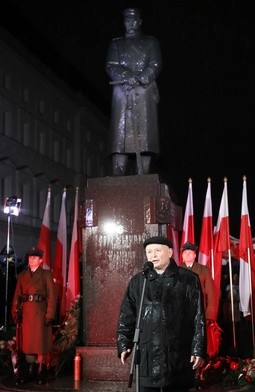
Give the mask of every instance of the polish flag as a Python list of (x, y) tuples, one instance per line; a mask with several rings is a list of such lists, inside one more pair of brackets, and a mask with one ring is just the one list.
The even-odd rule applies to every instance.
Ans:
[(60, 304), (60, 319), (64, 318), (65, 314), (65, 305), (66, 281), (67, 257), (67, 239), (66, 216), (66, 206), (65, 208), (66, 200), (66, 188), (64, 188), (62, 199), (62, 203), (61, 207), (59, 224), (58, 228), (56, 246), (54, 262), (53, 275), (55, 281), (58, 287), (58, 291)]
[(43, 269), (50, 269), (51, 265), (51, 241), (50, 220), (50, 206), (51, 194), (51, 190), (49, 187), (48, 191), (46, 205), (45, 209), (41, 228), (38, 242), (37, 247), (43, 251), (44, 252), (43, 257)]
[(208, 178), (208, 183), (206, 195), (202, 222), (200, 242), (199, 246), (198, 263), (208, 266), (211, 270), (213, 278), (214, 277), (214, 273), (213, 250), (213, 232), (212, 211), (211, 188), (211, 180), (212, 179)]
[(229, 220), (228, 199), (227, 184), (227, 180), (228, 179), (224, 178), (224, 187), (220, 207), (217, 223), (214, 234), (214, 278), (216, 289), (217, 309), (219, 306), (220, 293), (221, 285), (221, 278), (222, 264), (223, 252), (228, 252), (229, 256), (229, 261), (231, 264), (230, 245)]
[(66, 311), (68, 312), (71, 308), (72, 304), (75, 300), (79, 299), (80, 293), (80, 279), (79, 260), (78, 237), (78, 232), (77, 228), (78, 222), (78, 196), (79, 190), (77, 187), (76, 191), (74, 211), (74, 220), (73, 225), (71, 245), (69, 261), (68, 274), (67, 284), (66, 299)]
[(251, 306), (253, 295), (252, 296), (254, 286), (252, 281), (252, 277), (254, 277), (254, 257), (253, 246), (249, 215), (247, 199), (247, 194), (246, 177), (244, 177), (243, 182), (242, 204), (241, 211), (240, 238), (239, 249), (240, 259), (239, 282), (240, 309), (243, 313), (244, 318), (245, 317), (251, 314)]
[(192, 179), (189, 179), (189, 184), (188, 193), (185, 211), (181, 241), (180, 247), (181, 247), (185, 244), (184, 243), (188, 241), (192, 243), (195, 243), (194, 227), (194, 223), (193, 202)]

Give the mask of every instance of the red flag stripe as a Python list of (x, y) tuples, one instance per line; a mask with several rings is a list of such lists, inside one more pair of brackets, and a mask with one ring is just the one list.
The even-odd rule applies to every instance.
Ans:
[(207, 265), (213, 272), (214, 277), (214, 269), (212, 257), (213, 253), (213, 233), (212, 226), (213, 228), (212, 219), (212, 211), (211, 188), (211, 182), (208, 178), (208, 183), (206, 195), (205, 202), (203, 217), (202, 223), (200, 240), (199, 249), (198, 261), (200, 264)]
[(49, 188), (48, 191), (46, 205), (43, 218), (42, 225), (39, 236), (39, 238), (37, 246), (44, 252), (43, 257), (43, 266), (46, 270), (47, 269), (51, 267), (51, 241), (50, 220), (50, 209), (51, 191)]
[(62, 197), (62, 202), (61, 207), (59, 224), (58, 229), (55, 254), (54, 263), (53, 275), (59, 289), (60, 309), (60, 318), (64, 318), (65, 314), (65, 305), (66, 295), (65, 297), (66, 289), (66, 276), (67, 260), (66, 262), (67, 256), (67, 240), (66, 217), (66, 209), (65, 205), (66, 201), (66, 190), (65, 188)]
[(71, 244), (69, 261), (68, 276), (67, 284), (66, 301), (66, 311), (70, 310), (72, 303), (80, 294), (80, 281), (79, 260), (78, 237), (78, 232), (77, 228), (78, 222), (78, 187), (76, 191), (74, 211), (74, 218), (72, 236)]
[(240, 309), (245, 317), (251, 314), (251, 298), (255, 296), (252, 295), (252, 287), (255, 287), (251, 280), (254, 280), (254, 257), (252, 237), (250, 223), (248, 207), (247, 198), (247, 194), (246, 179), (244, 179), (243, 184), (242, 204), (241, 211), (240, 237), (239, 248), (240, 261), (239, 282)]
[(183, 225), (182, 235), (180, 247), (182, 247), (185, 242), (188, 241), (193, 243), (195, 242), (194, 225), (193, 201), (193, 199), (192, 180), (190, 178), (189, 180), (189, 186), (187, 199), (184, 218)]
[(228, 203), (227, 181), (228, 180), (224, 179), (224, 187), (220, 207), (217, 223), (216, 230), (214, 236), (214, 279), (216, 288), (217, 306), (219, 307), (220, 292), (221, 286), (221, 278), (222, 264), (223, 252), (230, 250), (229, 222)]

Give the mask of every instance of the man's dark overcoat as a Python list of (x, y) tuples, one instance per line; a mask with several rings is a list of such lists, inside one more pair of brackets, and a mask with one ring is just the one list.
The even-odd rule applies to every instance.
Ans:
[[(159, 388), (169, 386), (188, 387), (193, 385), (195, 375), (190, 362), (191, 355), (204, 356), (204, 336), (205, 322), (203, 306), (203, 296), (198, 276), (191, 271), (178, 267), (172, 258), (170, 264), (161, 276), (154, 270), (150, 271), (147, 276), (143, 307), (141, 318), (139, 345), (141, 357), (140, 370), (140, 385)], [(124, 351), (133, 347), (133, 342), (143, 285), (145, 277), (141, 273), (135, 275), (130, 281), (121, 306), (117, 329), (117, 347), (119, 356)]]
[(29, 295), (39, 294), (44, 296), (47, 299), (41, 302), (31, 301), (22, 302), (21, 345), (22, 352), (26, 354), (46, 354), (52, 350), (52, 326), (45, 326), (45, 319), (54, 319), (56, 315), (57, 297), (57, 292), (51, 271), (38, 267), (36, 271), (32, 274), (29, 268), (23, 271), (18, 275), (16, 287), (13, 300), (12, 314), (15, 319), (16, 311), (16, 307), (19, 300), (20, 296), (28, 294)]

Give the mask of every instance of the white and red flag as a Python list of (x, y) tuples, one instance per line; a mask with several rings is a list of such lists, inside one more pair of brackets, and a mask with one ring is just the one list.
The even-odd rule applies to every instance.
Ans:
[(200, 239), (198, 259), (198, 263), (208, 266), (212, 273), (213, 278), (214, 276), (214, 271), (213, 248), (213, 230), (212, 211), (211, 188), (211, 180), (212, 179), (208, 178), (208, 182), (204, 208)]
[(58, 287), (59, 300), (60, 304), (60, 308), (59, 310), (61, 320), (65, 315), (65, 301), (66, 297), (65, 295), (66, 291), (67, 259), (67, 237), (66, 214), (66, 188), (64, 188), (61, 207), (59, 224), (58, 228), (56, 246), (54, 262), (53, 275), (55, 281)]
[(78, 195), (80, 189), (76, 188), (76, 192), (74, 210), (74, 217), (72, 235), (70, 252), (68, 272), (67, 286), (66, 295), (66, 313), (70, 310), (72, 305), (75, 300), (79, 299), (80, 295), (80, 278), (79, 259), (78, 236)]
[(244, 177), (243, 182), (242, 204), (241, 211), (240, 237), (239, 248), (240, 261), (239, 280), (240, 309), (243, 313), (243, 317), (250, 315), (253, 310), (251, 306), (253, 297), (253, 288), (254, 266), (254, 257), (252, 236), (250, 222), (247, 199), (247, 192), (246, 177)]
[(227, 180), (228, 179), (224, 178), (224, 186), (217, 223), (214, 234), (214, 279), (216, 288), (217, 310), (219, 306), (220, 293), (221, 287), (221, 278), (222, 264), (223, 252), (228, 252), (229, 258), (229, 263), (231, 263), (230, 246), (229, 221), (228, 197), (227, 184)]
[(189, 184), (188, 193), (185, 211), (184, 217), (182, 234), (180, 246), (181, 248), (184, 244), (184, 243), (188, 241), (192, 243), (195, 243), (194, 224), (193, 202), (193, 200), (192, 180), (190, 178), (189, 180)]
[(50, 219), (50, 208), (51, 194), (51, 190), (50, 188), (48, 189), (46, 205), (45, 209), (41, 228), (38, 242), (37, 247), (43, 251), (44, 252), (43, 257), (43, 268), (46, 269), (50, 269), (51, 267), (51, 240)]

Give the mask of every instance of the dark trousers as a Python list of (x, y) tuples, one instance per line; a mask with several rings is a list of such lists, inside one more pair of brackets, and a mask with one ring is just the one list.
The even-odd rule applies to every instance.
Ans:
[(189, 388), (181, 388), (177, 387), (173, 388), (169, 387), (159, 388), (153, 388), (140, 386), (140, 392), (189, 392)]

